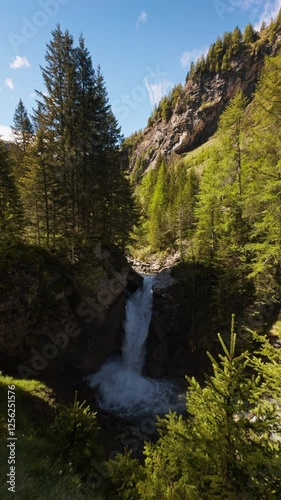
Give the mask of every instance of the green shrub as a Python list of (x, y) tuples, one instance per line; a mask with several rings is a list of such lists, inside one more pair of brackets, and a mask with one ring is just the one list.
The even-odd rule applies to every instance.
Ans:
[(103, 458), (102, 454), (102, 450), (96, 439), (98, 428), (96, 416), (96, 412), (92, 412), (89, 406), (85, 406), (85, 402), (79, 403), (77, 399), (77, 392), (75, 395), (74, 404), (69, 407), (64, 406), (60, 411), (56, 418), (54, 423), (49, 430), (49, 436), (55, 447), (55, 453), (60, 456), (65, 460), (72, 464), (73, 469), (80, 473), (87, 474), (91, 469), (91, 461), (94, 459), (99, 461)]
[(124, 500), (138, 500), (140, 497), (137, 488), (137, 484), (140, 480), (142, 476), (142, 468), (137, 460), (131, 457), (131, 451), (125, 450), (124, 454), (119, 454), (112, 460), (108, 461), (109, 481), (107, 493), (112, 498), (116, 498)]

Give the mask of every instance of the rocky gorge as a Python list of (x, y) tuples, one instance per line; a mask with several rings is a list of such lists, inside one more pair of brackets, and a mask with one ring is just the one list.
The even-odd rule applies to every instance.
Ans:
[(72, 267), (61, 262), (55, 257), (42, 249), (11, 245), (1, 263), (0, 272), (1, 291), (0, 312), (0, 353), (1, 367), (4, 372), (25, 378), (38, 377), (43, 379), (50, 376), (61, 379), (70, 377), (73, 381), (99, 369), (105, 360), (112, 354), (120, 351), (122, 340), (126, 298), (126, 294), (140, 286), (143, 278), (131, 268), (120, 252), (98, 246), (89, 263), (79, 263)]
[[(11, 247), (8, 255), (1, 265), (0, 344), (1, 367), (4, 372), (25, 378), (37, 378), (68, 383), (74, 387), (87, 375), (98, 371), (106, 360), (121, 353), (127, 297), (142, 285), (143, 277), (130, 266), (127, 260), (120, 252), (98, 246), (90, 264), (76, 264), (71, 270), (45, 251), (34, 249), (28, 253), (23, 246), (15, 248)], [(208, 366), (206, 351), (214, 348), (218, 326), (228, 330), (229, 320), (216, 325), (212, 293), (215, 278), (209, 270), (191, 266), (185, 267), (177, 262), (177, 257), (173, 267), (143, 264), (139, 263), (138, 270), (154, 275), (152, 316), (147, 341), (144, 374), (152, 378), (193, 376), (202, 377)], [(254, 308), (245, 309), (245, 314), (240, 314), (239, 321), (258, 328), (275, 313), (274, 307), (267, 311), (254, 312)], [(232, 311), (229, 310), (228, 320)]]

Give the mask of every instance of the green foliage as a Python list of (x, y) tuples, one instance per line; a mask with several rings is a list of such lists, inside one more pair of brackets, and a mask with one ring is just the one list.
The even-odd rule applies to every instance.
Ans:
[(9, 385), (15, 385), (16, 389), (16, 406), (18, 414), (22, 417), (17, 420), (17, 430), (20, 432), (26, 432), (26, 436), (33, 436), (39, 427), (43, 436), (45, 430), (41, 428), (42, 424), (49, 425), (54, 415), (57, 405), (55, 401), (53, 392), (44, 384), (36, 380), (30, 380), (16, 379), (12, 377), (2, 375), (0, 371), (0, 415), (5, 417), (3, 425), (0, 424), (0, 437), (5, 437), (7, 430), (7, 393)]
[[(52, 446), (47, 440), (37, 436), (27, 437), (25, 433), (18, 435), (16, 450), (16, 492), (14, 497), (23, 500), (30, 500), (30, 498), (49, 500), (57, 499), (66, 500), (70, 499), (75, 500), (82, 500), (86, 498), (90, 498), (91, 492), (82, 482), (80, 477), (74, 473), (70, 466), (54, 456)], [(0, 440), (0, 492), (1, 500), (10, 500), (12, 493), (7, 490), (7, 450), (6, 446), (7, 442), (6, 439)]]
[(276, 278), (278, 279), (280, 255), (280, 152), (281, 136), (279, 130), (281, 111), (279, 98), (281, 90), (280, 79), (281, 60), (280, 55), (266, 60), (264, 71), (253, 102), (251, 106), (251, 111), (248, 122), (251, 129), (250, 135), (251, 139), (248, 146), (247, 179), (247, 187), (248, 195), (245, 201), (245, 211), (251, 224), (250, 240), (247, 249), (253, 258), (252, 275), (256, 280), (259, 293), (270, 293), (275, 296), (276, 290)]
[(172, 107), (174, 110), (178, 101), (182, 95), (183, 91), (183, 87), (182, 84), (177, 84), (173, 89), (171, 93), (172, 105)]
[(237, 55), (242, 53), (246, 57), (254, 47), (257, 52), (269, 41), (273, 41), (277, 34), (280, 26), (280, 12), (275, 22), (273, 20), (267, 30), (265, 24), (262, 25), (260, 33), (257, 33), (250, 22), (246, 27), (242, 36), (241, 30), (237, 27), (231, 32), (224, 32), (223, 37), (218, 37), (215, 43), (210, 45), (206, 58), (202, 55), (194, 64), (194, 60), (191, 63), (190, 69), (186, 77), (187, 82), (189, 78), (193, 78), (197, 75), (201, 75), (211, 73), (216, 73), (230, 71)]
[(3, 142), (0, 140), (0, 239), (7, 236), (7, 235), (20, 234), (23, 228), (24, 223), (22, 206), (18, 191), (14, 174), (13, 175), (12, 161), (6, 148)]
[(14, 114), (13, 125), (12, 129), (15, 140), (16, 143), (22, 152), (25, 153), (27, 148), (31, 141), (34, 133), (34, 129), (31, 120), (28, 115), (27, 111), (21, 99), (20, 100)]
[(245, 161), (245, 152), (243, 148), (243, 142), (245, 126), (244, 113), (247, 103), (242, 93), (238, 92), (227, 108), (220, 121), (217, 137), (218, 141), (214, 147), (208, 150), (209, 156), (202, 180), (197, 205), (195, 211), (198, 223), (195, 238), (195, 244), (200, 261), (211, 264), (217, 268), (219, 280), (214, 290), (214, 299), (218, 305), (223, 303), (227, 295), (232, 296), (244, 294), (250, 284), (247, 280), (248, 266), (246, 246), (249, 236), (249, 224), (243, 213), (244, 207), (244, 190), (246, 186)]
[(280, 353), (263, 338), (255, 336), (260, 345), (253, 357), (247, 352), (235, 355), (236, 338), (233, 319), (228, 349), (224, 340), (219, 336), (222, 352), (217, 360), (209, 354), (213, 369), (213, 375), (207, 378), (205, 384), (202, 388), (194, 378), (188, 379), (187, 406), (190, 417), (186, 419), (173, 413), (158, 421), (160, 438), (156, 445), (146, 444), (145, 452), (144, 478), (140, 480), (137, 486), (141, 498), (182, 499), (180, 498), (203, 499), (228, 498), (226, 499), (249, 498), (276, 499), (280, 497), (281, 489), (280, 473), (281, 467), (281, 443), (280, 438), (281, 420), (279, 410), (281, 401), (280, 380)]
[(172, 102), (170, 98), (165, 96), (161, 102), (161, 118), (167, 123), (170, 119), (172, 115), (173, 110), (172, 109)]
[(125, 450), (124, 454), (119, 454), (113, 459), (108, 462), (109, 480), (106, 490), (108, 497), (126, 500), (138, 500), (140, 497), (137, 490), (137, 484), (140, 480), (142, 476), (142, 469), (137, 459), (132, 459), (130, 451)]
[[(280, 296), (280, 195), (280, 95), (280, 56), (266, 58), (263, 74), (251, 104), (247, 100), (239, 89), (220, 118), (218, 130), (214, 141), (204, 147), (186, 155), (183, 167), (181, 162), (158, 166), (142, 178), (141, 185), (137, 190), (137, 197), (143, 209), (141, 230), (138, 234), (140, 245), (153, 251), (180, 250), (182, 259), (195, 261), (214, 268), (218, 279), (213, 290), (212, 300), (223, 314), (227, 299), (238, 300), (244, 305), (256, 299), (265, 300), (269, 296), (277, 301)], [(216, 51), (227, 50), (235, 43), (242, 47), (241, 34), (236, 28), (231, 36), (227, 33), (211, 47), (207, 63), (211, 65), (210, 54), (214, 55), (214, 64), (219, 61), (215, 56)], [(190, 192), (188, 172), (191, 166), (195, 167), (194, 173), (197, 177), (197, 188)], [(222, 62), (222, 68), (225, 63), (226, 52)]]
[(98, 500), (102, 500), (90, 486), (82, 481), (80, 476), (74, 472), (74, 468), (71, 463), (65, 461), (56, 453), (57, 449), (47, 436), (48, 428), (53, 421), (58, 407), (53, 391), (43, 383), (36, 380), (25, 380), (4, 376), (0, 374), (0, 497), (4, 500), (9, 500), (12, 493), (7, 490), (7, 400), (8, 386), (14, 385), (16, 396), (16, 432), (17, 436), (16, 449), (16, 491), (15, 498), (26, 500), (32, 498), (48, 500), (59, 499), (66, 500), (70, 499), (77, 500), (82, 500), (86, 498), (94, 498)]
[[(46, 65), (41, 71), (47, 92), (37, 91), (37, 108), (34, 116), (35, 132), (21, 100), (18, 105), (15, 113), (13, 129), (17, 144), (13, 147), (13, 160), (17, 183), (16, 187), (20, 194), (26, 220), (24, 236), (29, 242), (60, 250), (74, 262), (78, 249), (84, 246), (89, 247), (100, 241), (115, 244), (124, 250), (130, 239), (130, 233), (139, 218), (128, 178), (124, 173), (127, 163), (126, 149), (120, 149), (122, 138), (118, 124), (109, 104), (104, 80), (100, 68), (93, 68), (91, 57), (86, 47), (84, 38), (80, 36), (78, 46), (74, 46), (74, 39), (68, 31), (62, 32), (61, 27), (57, 26), (47, 47)], [(9, 220), (16, 218), (8, 213)], [(10, 193), (11, 202), (8, 209), (14, 202)], [(5, 174), (6, 182), (11, 176)]]
[(241, 31), (237, 26), (232, 33), (232, 53), (235, 55), (237, 55), (240, 51), (242, 47), (242, 35)]
[(167, 166), (163, 160), (159, 157), (156, 167), (145, 174), (140, 185), (137, 190), (137, 197), (141, 206), (143, 207), (143, 215), (140, 228), (136, 234), (140, 247), (149, 245), (153, 252), (163, 251), (167, 247), (181, 250), (182, 259), (184, 259), (184, 240), (190, 240), (195, 228), (194, 212), (196, 197), (199, 187), (199, 181), (198, 176), (193, 169), (187, 169), (183, 163), (180, 163), (176, 166), (171, 165)]
[(149, 237), (151, 244), (153, 248), (158, 249), (164, 246), (165, 242), (165, 211), (167, 207), (167, 167), (163, 161), (157, 174), (157, 179), (149, 207), (150, 223), (149, 231), (150, 229)]
[(256, 33), (251, 23), (249, 23), (245, 28), (243, 35), (243, 42), (246, 44), (250, 44), (255, 42), (256, 40)]
[(92, 412), (89, 406), (85, 406), (85, 402), (80, 404), (77, 399), (77, 393), (75, 393), (75, 397), (73, 405), (61, 409), (53, 424), (50, 428), (49, 433), (50, 440), (54, 443), (56, 454), (72, 464), (74, 469), (79, 472), (85, 474), (91, 471), (91, 459), (100, 460), (102, 457), (101, 447), (97, 444), (97, 433), (98, 429), (96, 417), (96, 412)]

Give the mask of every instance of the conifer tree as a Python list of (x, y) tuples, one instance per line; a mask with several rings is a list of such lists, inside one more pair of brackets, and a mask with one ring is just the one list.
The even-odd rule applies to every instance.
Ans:
[(221, 37), (218, 37), (216, 41), (214, 49), (215, 57), (215, 71), (218, 73), (220, 70), (223, 57), (223, 45)]
[(21, 99), (20, 100), (16, 108), (14, 116), (12, 129), (15, 141), (15, 142), (23, 154), (26, 152), (26, 148), (31, 141), (34, 133), (34, 129), (31, 120), (28, 115), (27, 111)]
[(280, 178), (281, 172), (280, 155), (281, 137), (280, 130), (281, 110), (280, 99), (281, 89), (280, 80), (281, 60), (280, 55), (273, 58), (268, 58), (265, 63), (265, 67), (252, 104), (249, 122), (251, 129), (251, 139), (249, 146), (247, 196), (245, 208), (251, 223), (251, 239), (248, 248), (252, 255), (253, 263), (253, 275), (257, 280), (260, 295), (264, 292), (274, 294), (275, 284), (275, 274), (279, 271), (280, 260), (281, 236), (280, 213), (281, 208), (280, 199)]
[(149, 214), (150, 218), (149, 225), (149, 238), (151, 246), (156, 250), (163, 248), (166, 236), (166, 210), (168, 205), (167, 190), (168, 185), (167, 178), (167, 169), (166, 165), (163, 161), (158, 171), (157, 175), (157, 179), (155, 187), (149, 208)]
[(241, 49), (242, 45), (242, 35), (241, 31), (237, 26), (232, 33), (232, 53), (235, 55), (237, 55)]
[(191, 78), (193, 78), (195, 74), (195, 65), (193, 61), (192, 60), (190, 67), (190, 69), (189, 74)]
[(24, 174), (25, 166), (25, 162), (27, 161), (29, 148), (34, 136), (34, 128), (30, 118), (29, 117), (26, 109), (21, 99), (20, 100), (15, 110), (12, 128), (13, 136), (13, 143), (11, 146), (11, 157), (13, 161), (13, 165), (15, 177), (18, 184), (21, 182), (21, 178)]
[(256, 37), (256, 34), (254, 29), (251, 23), (249, 23), (245, 28), (243, 35), (243, 42), (246, 44), (250, 44), (254, 42)]
[(207, 66), (210, 72), (214, 72), (216, 69), (216, 53), (215, 44), (211, 44), (207, 55), (207, 61), (206, 59)]
[(192, 239), (195, 228), (195, 213), (196, 199), (199, 189), (199, 179), (193, 168), (191, 168), (188, 173), (184, 164), (179, 164), (177, 170), (177, 180), (176, 185), (177, 191), (175, 199), (172, 201), (175, 208), (175, 216), (173, 222), (178, 232), (179, 245), (181, 253), (182, 260), (184, 260), (184, 250), (183, 248), (184, 242), (192, 246)]
[(11, 160), (4, 144), (1, 140), (0, 142), (0, 238), (7, 236), (17, 236), (21, 233), (23, 226), (23, 213), (21, 203), (12, 169)]
[(220, 153), (217, 148), (213, 148), (211, 156), (208, 162), (208, 166), (205, 170), (200, 185), (200, 190), (198, 196), (198, 202), (195, 209), (195, 215), (197, 220), (197, 224), (195, 238), (196, 250), (199, 260), (208, 263), (208, 264), (213, 263), (218, 247), (221, 234), (222, 222), (222, 217), (221, 204), (218, 192), (219, 178), (219, 171), (218, 166), (220, 159)]
[(228, 52), (230, 53), (232, 45), (232, 33), (228, 32), (225, 32), (223, 35), (223, 41), (222, 39), (223, 45), (223, 47), (224, 53)]
[(245, 129), (244, 114), (246, 102), (242, 92), (238, 92), (221, 117), (217, 135), (217, 144), (209, 149), (209, 156), (200, 187), (197, 206), (195, 212), (198, 221), (195, 236), (195, 244), (198, 259), (214, 267), (219, 278), (214, 289), (214, 300), (217, 306), (217, 310), (223, 314), (225, 300), (227, 295), (237, 297), (246, 293), (247, 287), (251, 286), (247, 279), (247, 274), (249, 270), (249, 263), (246, 257), (246, 246), (250, 237), (248, 221), (244, 214), (244, 187), (246, 183), (245, 164), (245, 158), (247, 154), (244, 138)]
[[(64, 32), (57, 26), (47, 47), (46, 60), (46, 67), (42, 69), (43, 77), (47, 92), (38, 92), (38, 108), (35, 115), (37, 139), (34, 143), (33, 155), (37, 156), (37, 167), (33, 170), (35, 174), (34, 183), (41, 191), (41, 198), (45, 204), (38, 203), (38, 217), (43, 223), (45, 238), (40, 237), (41, 241), (45, 240), (46, 244), (60, 247), (69, 253), (74, 261), (76, 247), (83, 245), (88, 248), (98, 241), (117, 243), (116, 237), (123, 247), (125, 240), (136, 221), (129, 186), (123, 174), (120, 148), (122, 139), (118, 125), (110, 107), (104, 80), (99, 67), (95, 71), (83, 37), (80, 37), (78, 47), (74, 46), (73, 38), (68, 31)], [(122, 237), (120, 241), (120, 228), (120, 208), (118, 204), (120, 200), (121, 184), (125, 190), (122, 200), (122, 213), (126, 212), (125, 205), (131, 208), (131, 219), (123, 216)], [(40, 213), (44, 205), (45, 219), (41, 217)], [(43, 227), (41, 223), (36, 222), (36, 227)]]
[(219, 338), (223, 354), (219, 354), (219, 361), (209, 354), (214, 375), (207, 377), (203, 388), (194, 378), (188, 378), (187, 408), (189, 415), (187, 419), (172, 413), (163, 419), (159, 419), (160, 440), (154, 445), (148, 443), (145, 447), (145, 455), (144, 478), (139, 480), (137, 486), (141, 499), (162, 499), (187, 498), (193, 500), (200, 498), (212, 499), (221, 498), (232, 500), (239, 498), (258, 498), (279, 499), (281, 492), (281, 443), (280, 439), (281, 419), (278, 408), (281, 402), (280, 380), (280, 351), (274, 348), (264, 339), (260, 339), (261, 347), (253, 357), (247, 351), (240, 355), (235, 353), (236, 340), (233, 318), (229, 348), (219, 334)]

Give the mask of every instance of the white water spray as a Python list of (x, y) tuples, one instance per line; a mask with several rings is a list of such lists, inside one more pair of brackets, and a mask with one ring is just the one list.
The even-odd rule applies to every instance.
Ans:
[(125, 331), (125, 337), (122, 350), (122, 363), (127, 369), (135, 372), (141, 374), (145, 359), (145, 345), (149, 329), (151, 317), (153, 296), (152, 292), (152, 288), (154, 280), (154, 276), (147, 276), (144, 280), (143, 286), (134, 293), (127, 302), (126, 307), (126, 319), (124, 327)]
[(145, 360), (145, 347), (150, 324), (153, 298), (152, 289), (154, 276), (146, 276), (142, 287), (129, 297), (126, 305), (125, 336), (122, 348), (122, 355), (121, 360), (109, 361), (95, 374), (87, 378), (92, 387), (98, 387), (99, 396), (98, 400), (101, 407), (116, 414), (135, 416), (150, 413), (165, 413), (171, 408), (175, 409), (178, 405), (175, 385), (165, 380), (154, 380), (141, 375)]

